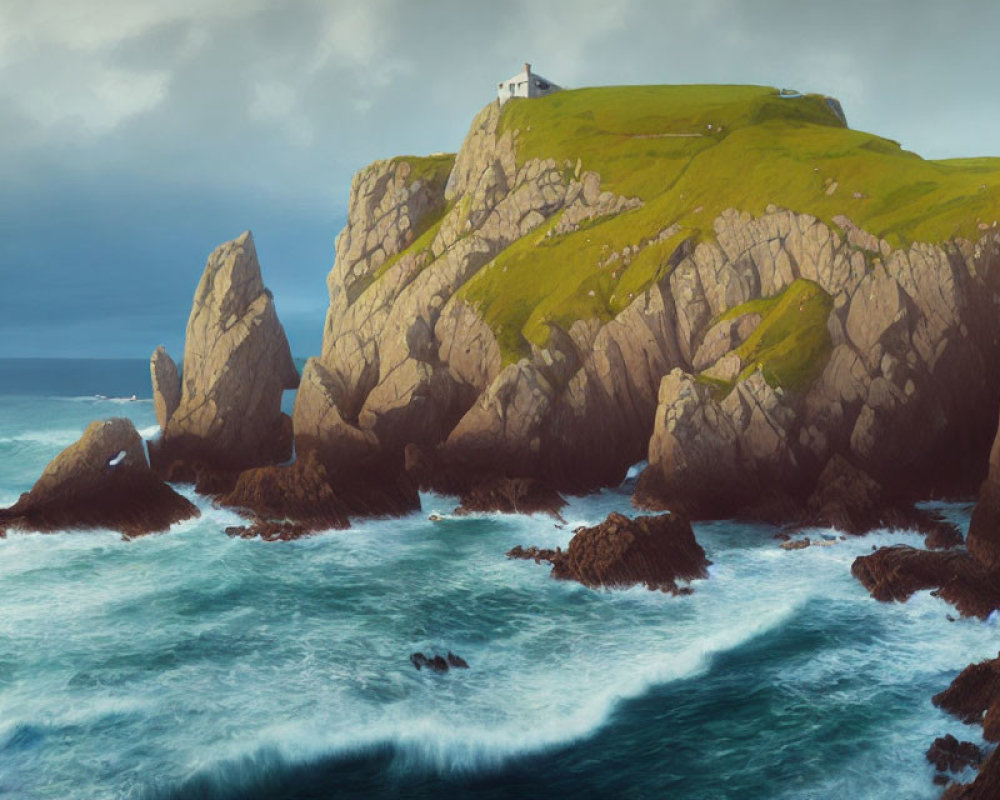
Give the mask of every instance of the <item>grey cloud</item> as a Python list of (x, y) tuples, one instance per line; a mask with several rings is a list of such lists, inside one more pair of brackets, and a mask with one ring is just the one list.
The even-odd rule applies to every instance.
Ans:
[[(250, 226), (262, 251), (271, 251), (276, 295), (294, 314), (322, 316), (323, 282), (353, 171), (373, 159), (399, 154), (456, 149), (474, 113), (494, 96), (495, 84), (528, 60), (551, 79), (570, 86), (633, 83), (759, 83), (826, 92), (841, 97), (852, 126), (886, 135), (929, 157), (1000, 155), (995, 79), (1000, 72), (1000, 50), (991, 41), (1000, 26), (1000, 7), (992, 0), (795, 2), (791, 0), (515, 0), (502, 4), (478, 1), (198, 0), (100, 2), (96, 0), (0, 1), (0, 206), (6, 214), (0, 257), (0, 318), (12, 319), (28, 298), (45, 298), (54, 270), (81, 241), (87, 245), (93, 315), (115, 313), (103, 298), (122, 292), (118, 305), (140, 303), (142, 286), (157, 286), (161, 301), (179, 305), (183, 318), (196, 275), (210, 247)], [(102, 213), (82, 218), (64, 198), (99, 207)], [(173, 255), (185, 264), (185, 272), (161, 274)], [(120, 263), (130, 248), (142, 253), (127, 270)], [(39, 247), (39, 237), (61, 245)]]

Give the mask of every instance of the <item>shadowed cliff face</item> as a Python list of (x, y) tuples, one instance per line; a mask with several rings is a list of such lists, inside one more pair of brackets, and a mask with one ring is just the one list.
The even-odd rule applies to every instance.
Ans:
[[(640, 482), (640, 501), (654, 507), (682, 502), (692, 515), (705, 516), (729, 515), (769, 490), (798, 495), (810, 488), (819, 470), (835, 454), (844, 454), (886, 487), (915, 497), (938, 491), (974, 491), (986, 458), (991, 414), (1000, 396), (1000, 377), (992, 367), (998, 357), (1000, 236), (991, 234), (974, 245), (963, 241), (942, 246), (918, 244), (902, 251), (893, 249), (841, 219), (843, 238), (811, 217), (776, 211), (757, 220), (728, 214), (717, 222), (716, 272), (681, 265), (672, 278), (679, 283), (687, 269), (695, 286), (687, 312), (692, 348), (704, 348), (715, 336), (709, 320), (725, 310), (727, 301), (709, 299), (723, 289), (741, 303), (753, 296), (757, 282), (763, 295), (780, 293), (800, 277), (816, 282), (833, 300), (829, 315), (812, 324), (825, 326), (828, 346), (812, 369), (815, 378), (785, 386), (770, 364), (744, 360), (748, 349), (740, 343), (699, 375), (679, 367), (663, 378), (649, 452), (650, 466)], [(794, 330), (787, 335), (791, 348), (801, 347)], [(700, 303), (709, 308), (697, 317)]]
[[(378, 162), (360, 173), (353, 183), (348, 225), (338, 239), (336, 263), (329, 278), (331, 300), (322, 355), (307, 362), (293, 417), (298, 452), (317, 451), (333, 475), (344, 475), (362, 466), (401, 467), (404, 448), (411, 443), (436, 455), (435, 481), (461, 487), (487, 472), (537, 474), (546, 471), (562, 440), (576, 443), (580, 437), (557, 424), (561, 414), (572, 425), (571, 405), (592, 400), (581, 372), (586, 364), (610, 396), (625, 397), (611, 389), (620, 362), (615, 333), (585, 322), (568, 332), (554, 330), (550, 346), (504, 368), (496, 334), (458, 290), (503, 250), (565, 209), (564, 224), (577, 225), (591, 217), (621, 213), (642, 203), (601, 191), (595, 172), (569, 178), (555, 161), (531, 160), (519, 167), (515, 161), (514, 132), (498, 133), (499, 110), (493, 104), (478, 115), (445, 183), (436, 176), (413, 179), (411, 164), (404, 160)], [(603, 474), (620, 479), (625, 462), (640, 457), (648, 431), (631, 436), (630, 456)], [(668, 331), (647, 333), (659, 373), (660, 351), (673, 349)], [(647, 386), (643, 412), (649, 417), (656, 391)], [(652, 325), (658, 324), (656, 299), (643, 297), (641, 306), (652, 306)], [(569, 382), (580, 373), (579, 388), (568, 389)], [(644, 352), (645, 340), (628, 349)], [(578, 486), (576, 469), (565, 472)], [(635, 339), (623, 329), (616, 338)], [(632, 312), (640, 325), (644, 311)], [(411, 247), (422, 235), (425, 246)], [(596, 358), (594, 348), (608, 351)]]
[(988, 368), (998, 354), (997, 273), (1000, 239), (993, 228), (979, 241), (896, 248), (840, 215), (832, 223), (772, 206), (759, 217), (730, 208), (715, 219), (711, 236), (687, 234), (669, 221), (600, 261), (611, 273), (640, 255), (659, 258), (651, 277), (617, 313), (587, 314), (572, 322), (550, 320), (545, 345), (522, 339), (468, 290), (470, 283), (504, 266), (512, 248), (535, 248), (604, 221), (644, 212), (644, 201), (602, 190), (602, 176), (573, 162), (518, 157), (519, 130), (502, 126), (501, 111), (492, 103), (477, 116), (453, 164), (443, 158), (382, 160), (361, 171), (353, 181), (348, 224), (338, 240), (322, 354), (307, 363), (293, 415), (297, 452), (317, 454), (332, 478), (401, 471), (407, 444), (422, 454), (424, 483), (458, 493), (498, 475), (538, 478), (557, 490), (582, 491), (621, 481), (629, 464), (650, 457), (639, 499), (651, 507), (667, 507), (682, 495), (689, 513), (708, 516), (731, 513), (767, 489), (802, 498), (832, 454), (845, 455), (893, 493), (905, 488), (917, 493), (975, 486), (985, 432), (993, 424), (982, 411), (1000, 402), (1000, 377)]
[(182, 382), (173, 362), (163, 348), (157, 348), (151, 360), (154, 402), (163, 437), (149, 444), (153, 468), (176, 479), (193, 480), (192, 466), (199, 463), (215, 469), (238, 470), (290, 459), (292, 444), (290, 419), (280, 411), (282, 392), (296, 387), (299, 379), (270, 292), (264, 287), (252, 236), (248, 231), (239, 238), (218, 247), (209, 258), (195, 295), (187, 327)]

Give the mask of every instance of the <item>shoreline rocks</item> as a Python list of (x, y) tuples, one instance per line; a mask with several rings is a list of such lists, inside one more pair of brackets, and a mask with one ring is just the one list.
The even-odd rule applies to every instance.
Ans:
[(0, 511), (0, 528), (45, 532), (67, 529), (112, 528), (130, 537), (167, 530), (173, 523), (199, 516), (199, 509), (157, 477), (149, 468), (141, 438), (130, 420), (122, 418), (91, 422), (79, 440), (62, 451), (47, 465), (34, 486), (11, 507)]
[(507, 553), (508, 558), (530, 559), (538, 563), (543, 560), (552, 564), (551, 577), (562, 580), (573, 580), (591, 588), (625, 588), (641, 583), (649, 589), (675, 593), (688, 593), (688, 589), (679, 587), (678, 582), (707, 578), (709, 562), (686, 519), (675, 514), (629, 518), (617, 513), (611, 513), (604, 522), (592, 527), (577, 529), (566, 551), (516, 547)]

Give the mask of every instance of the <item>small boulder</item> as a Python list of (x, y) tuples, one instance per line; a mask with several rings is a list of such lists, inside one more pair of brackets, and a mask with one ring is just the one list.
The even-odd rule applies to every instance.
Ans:
[(47, 532), (68, 529), (111, 528), (132, 536), (165, 530), (173, 523), (200, 515), (197, 508), (154, 475), (148, 466), (142, 440), (131, 421), (125, 418), (91, 422), (78, 441), (61, 452), (48, 464), (30, 492), (23, 494), (15, 505), (0, 512), (0, 527)]

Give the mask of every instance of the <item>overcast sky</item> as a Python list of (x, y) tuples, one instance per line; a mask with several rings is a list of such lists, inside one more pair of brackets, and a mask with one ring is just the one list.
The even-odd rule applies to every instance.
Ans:
[(828, 2), (796, 0), (506, 0), (301, 0), (0, 0), (0, 356), (145, 356), (161, 341), (179, 358), (193, 291), (212, 247), (250, 228), (296, 356), (318, 352), (335, 234), (342, 227), (352, 172), (376, 158), (457, 149), (474, 113), (495, 96), (495, 85), (529, 60), (545, 77), (567, 86), (643, 83), (757, 83), (832, 94), (842, 101), (851, 126), (888, 136), (928, 158), (1000, 154), (1000, 4), (994, 0), (877, 0)]

